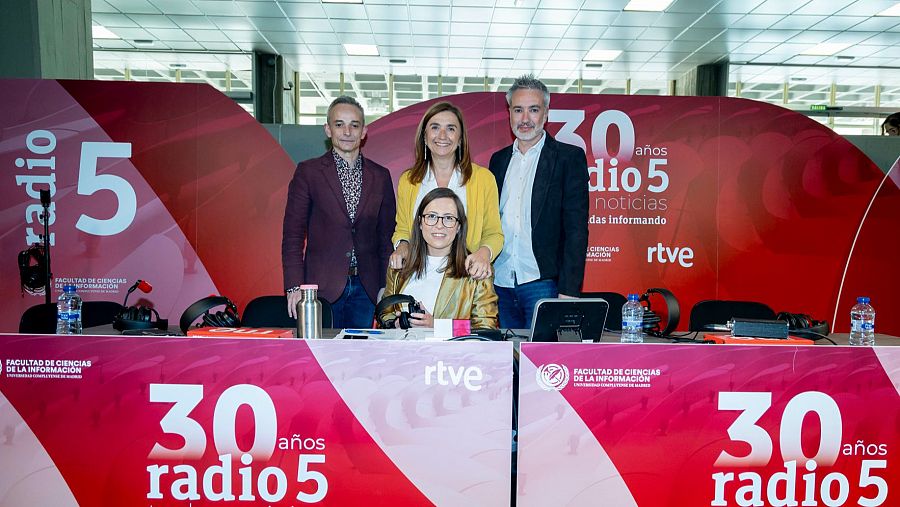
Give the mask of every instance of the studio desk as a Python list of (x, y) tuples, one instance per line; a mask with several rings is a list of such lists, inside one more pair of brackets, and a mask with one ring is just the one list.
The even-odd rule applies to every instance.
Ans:
[(876, 347), (586, 343), (440, 342), (356, 340), (238, 339), (161, 337), (0, 335), (0, 505), (106, 506), (171, 505), (334, 505), (549, 506), (900, 505), (900, 440), (900, 352), (900, 339), (879, 335)]

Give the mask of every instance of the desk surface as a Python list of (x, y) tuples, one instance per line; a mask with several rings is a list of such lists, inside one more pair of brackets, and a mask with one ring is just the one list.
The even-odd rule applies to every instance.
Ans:
[[(84, 329), (84, 335), (113, 335), (120, 334), (109, 324)], [(876, 334), (876, 346), (900, 346), (900, 337), (883, 334)], [(849, 345), (849, 333), (833, 333), (828, 336), (838, 345)], [(525, 341), (529, 333), (528, 329), (515, 329), (508, 331), (515, 337), (510, 341)], [(601, 343), (619, 343), (621, 336), (617, 333), (605, 332), (601, 339)], [(678, 343), (674, 340), (647, 336), (644, 343), (659, 344), (665, 344)], [(691, 338), (702, 340), (702, 333), (675, 333), (683, 341), (689, 343)], [(323, 338), (329, 339), (333, 338), (342, 330), (338, 329), (323, 329)], [(818, 345), (833, 345), (825, 339), (814, 342)]]

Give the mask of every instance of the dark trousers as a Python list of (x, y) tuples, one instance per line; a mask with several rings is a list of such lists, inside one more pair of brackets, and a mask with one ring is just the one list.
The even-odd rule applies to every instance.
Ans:
[(499, 323), (501, 328), (514, 329), (530, 329), (535, 306), (538, 300), (545, 298), (558, 298), (558, 289), (555, 281), (551, 279), (545, 279), (526, 283), (510, 288), (495, 286), (495, 290), (498, 296), (499, 316)]
[(333, 317), (333, 327), (337, 329), (352, 328), (360, 328), (365, 329), (373, 327), (374, 311), (375, 306), (361, 284), (359, 276), (347, 276), (347, 283), (341, 296), (331, 304)]

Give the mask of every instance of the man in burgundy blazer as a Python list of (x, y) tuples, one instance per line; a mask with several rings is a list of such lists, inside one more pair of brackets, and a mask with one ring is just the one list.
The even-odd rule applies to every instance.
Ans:
[(335, 328), (371, 328), (377, 294), (384, 285), (389, 256), (393, 249), (390, 239), (395, 227), (395, 197), (391, 177), (387, 169), (360, 155), (360, 146), (366, 134), (363, 109), (355, 99), (339, 96), (329, 107), (325, 131), (334, 148), (320, 157), (300, 162), (289, 186), (283, 227), (282, 260), (289, 315), (296, 316), (296, 303), (301, 299), (300, 284), (318, 284), (318, 296), (331, 302)]

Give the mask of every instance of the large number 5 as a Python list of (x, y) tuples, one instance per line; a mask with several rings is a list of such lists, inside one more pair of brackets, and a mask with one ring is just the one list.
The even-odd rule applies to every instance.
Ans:
[(720, 392), (718, 403), (718, 410), (741, 410), (740, 414), (727, 430), (731, 440), (745, 442), (750, 445), (750, 451), (746, 456), (736, 457), (723, 450), (715, 462), (715, 466), (761, 466), (767, 464), (771, 457), (773, 448), (772, 439), (767, 432), (755, 424), (771, 405), (772, 393), (754, 392)]
[(113, 174), (97, 174), (97, 164), (99, 158), (131, 158), (131, 143), (93, 142), (83, 142), (82, 147), (77, 188), (78, 195), (91, 195), (101, 190), (110, 190), (116, 195), (118, 202), (116, 213), (110, 219), (97, 219), (84, 214), (80, 216), (76, 224), (76, 228), (89, 234), (100, 236), (109, 236), (117, 234), (125, 230), (134, 220), (136, 213), (137, 203), (135, 191), (128, 181), (121, 177)]
[(298, 492), (296, 499), (305, 503), (316, 503), (325, 498), (328, 490), (328, 483), (326, 478), (321, 472), (308, 470), (309, 463), (325, 463), (325, 455), (321, 454), (300, 454), (299, 461), (297, 479), (298, 484), (311, 480), (315, 482), (317, 486), (315, 492), (310, 493)]
[(189, 417), (190, 412), (199, 404), (203, 397), (203, 386), (187, 384), (151, 384), (149, 394), (150, 402), (175, 403), (160, 421), (160, 426), (165, 433), (178, 435), (183, 438), (184, 442), (183, 446), (177, 449), (171, 449), (156, 443), (149, 454), (149, 458), (158, 459), (196, 459), (202, 456), (206, 447), (206, 435), (200, 424)]

